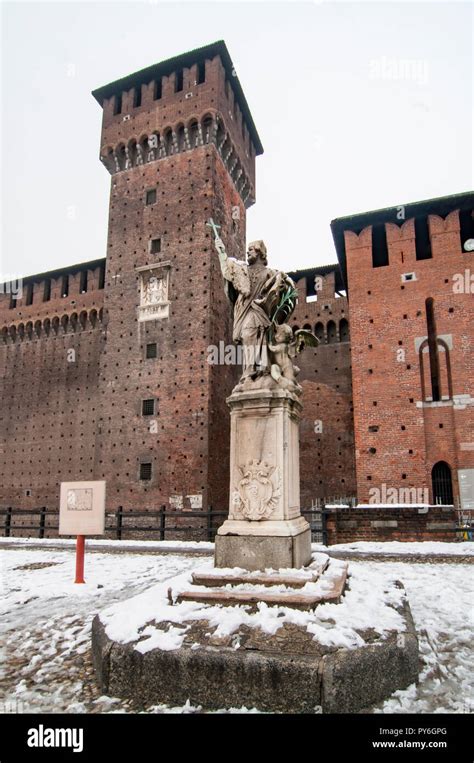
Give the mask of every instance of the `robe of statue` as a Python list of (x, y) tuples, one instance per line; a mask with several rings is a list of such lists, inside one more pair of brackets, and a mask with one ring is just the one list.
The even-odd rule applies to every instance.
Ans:
[(267, 329), (271, 324), (271, 317), (279, 301), (279, 290), (274, 288), (280, 273), (265, 266), (252, 266), (232, 258), (228, 258), (220, 264), (225, 281), (226, 292), (234, 307), (233, 340), (243, 346), (243, 377), (254, 376), (269, 370), (269, 364), (267, 345)]

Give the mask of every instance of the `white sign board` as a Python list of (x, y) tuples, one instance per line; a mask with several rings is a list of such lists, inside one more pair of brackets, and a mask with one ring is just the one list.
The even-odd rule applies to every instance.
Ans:
[(474, 510), (474, 469), (459, 469), (458, 472), (459, 487), (460, 491), (461, 507), (464, 510)]
[(103, 535), (105, 530), (105, 481), (83, 481), (81, 482), (62, 482), (60, 492), (60, 502), (59, 535)]

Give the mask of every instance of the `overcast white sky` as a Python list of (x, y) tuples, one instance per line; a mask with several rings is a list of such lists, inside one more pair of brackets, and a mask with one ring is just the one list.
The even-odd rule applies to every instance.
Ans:
[(473, 185), (473, 9), (470, 3), (268, 2), (110, 2), (2, 3), (2, 246), (0, 270), (4, 276), (29, 274), (105, 256), (110, 176), (98, 160), (101, 110), (89, 92), (95, 88), (164, 59), (222, 38), (226, 41), (266, 152), (257, 159), (257, 202), (248, 213), (248, 239), (265, 238), (273, 265), (291, 270), (337, 260), (328, 223), (336, 216), (471, 190)]

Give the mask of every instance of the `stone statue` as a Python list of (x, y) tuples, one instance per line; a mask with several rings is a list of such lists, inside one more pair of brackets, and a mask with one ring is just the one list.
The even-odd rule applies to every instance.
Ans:
[(293, 364), (292, 360), (305, 344), (317, 345), (318, 341), (309, 331), (297, 331), (294, 338), (291, 327), (285, 322), (290, 316), (296, 304), (297, 291), (291, 278), (283, 272), (268, 267), (266, 247), (262, 239), (249, 244), (246, 263), (227, 256), (224, 244), (212, 219), (206, 224), (214, 230), (216, 248), (219, 255), (226, 293), (234, 307), (233, 340), (243, 346), (243, 372), (240, 381), (234, 391), (261, 388), (271, 389), (277, 385), (299, 395), (303, 389), (296, 383), (296, 376), (299, 370)]
[(256, 241), (249, 244), (246, 263), (227, 256), (224, 245), (217, 232), (217, 227), (212, 220), (207, 224), (214, 229), (215, 237), (215, 245), (219, 255), (226, 293), (234, 307), (233, 340), (243, 346), (243, 373), (238, 387), (247, 388), (259, 379), (259, 386), (272, 386), (270, 372), (271, 364), (268, 350), (269, 330), (285, 321), (293, 311), (296, 303), (296, 291), (294, 283), (285, 273), (268, 267), (266, 246), (262, 240)]
[(215, 563), (217, 567), (242, 567), (249, 570), (272, 568), (303, 567), (311, 561), (311, 528), (300, 512), (299, 469), (299, 424), (302, 407), (301, 397), (302, 389), (296, 380), (299, 369), (293, 364), (293, 357), (307, 344), (317, 345), (318, 341), (310, 331), (293, 331), (287, 322), (295, 307), (297, 294), (294, 282), (286, 273), (268, 267), (266, 246), (262, 240), (249, 243), (246, 263), (228, 256), (216, 225), (211, 218), (206, 224), (213, 230), (226, 292), (234, 307), (233, 340), (243, 346), (243, 375), (227, 400), (231, 413), (229, 517), (219, 528), (215, 540)]

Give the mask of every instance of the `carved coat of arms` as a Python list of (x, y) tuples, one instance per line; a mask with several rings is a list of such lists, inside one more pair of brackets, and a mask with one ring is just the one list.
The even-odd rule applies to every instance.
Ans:
[(281, 476), (279, 468), (271, 465), (264, 461), (254, 460), (249, 461), (244, 467), (238, 467), (242, 477), (238, 484), (237, 492), (240, 500), (237, 507), (237, 512), (242, 514), (247, 520), (261, 520), (268, 519), (274, 511), (281, 493)]

